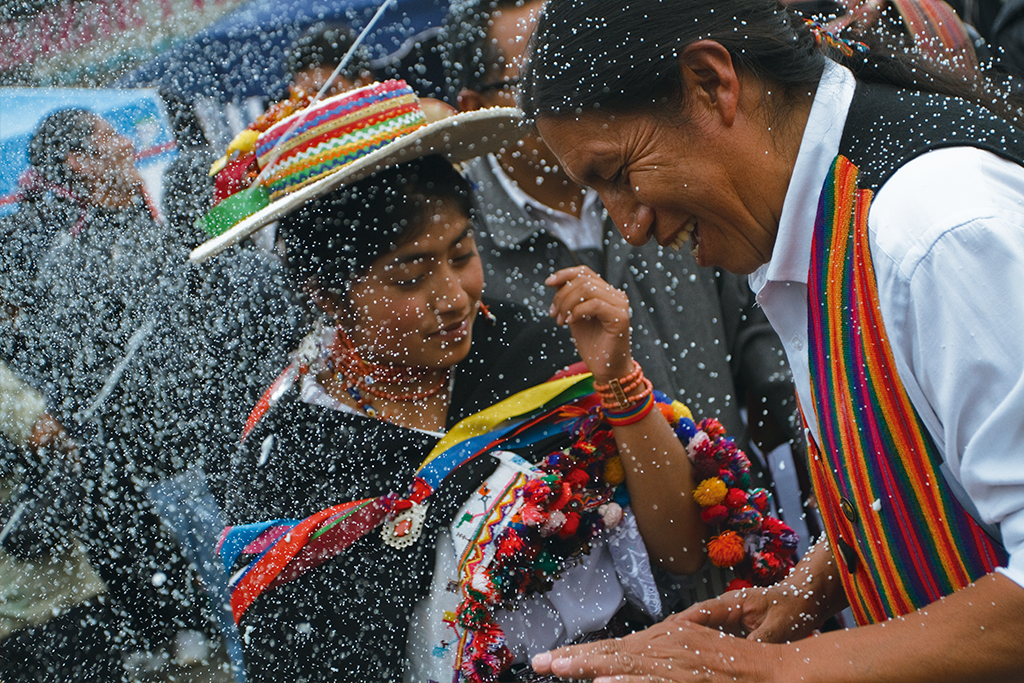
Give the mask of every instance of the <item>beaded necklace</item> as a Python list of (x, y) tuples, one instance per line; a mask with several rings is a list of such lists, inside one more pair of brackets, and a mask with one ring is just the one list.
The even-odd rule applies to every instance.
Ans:
[(371, 363), (362, 358), (346, 331), (339, 325), (326, 330), (319, 321), (315, 332), (305, 339), (296, 354), (299, 365), (299, 374), (330, 372), (333, 379), (341, 382), (345, 390), (365, 414), (373, 418), (381, 417), (366, 395), (389, 401), (402, 402), (416, 401), (436, 396), (449, 382), (451, 370), (446, 368), (435, 383), (420, 391), (400, 392), (391, 392), (379, 386), (393, 383), (410, 384), (420, 384), (425, 383), (432, 369), (414, 366), (382, 365)]

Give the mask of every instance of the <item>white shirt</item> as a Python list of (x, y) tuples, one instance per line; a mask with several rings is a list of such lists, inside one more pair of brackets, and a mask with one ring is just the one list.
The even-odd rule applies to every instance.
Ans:
[(499, 183), (508, 195), (524, 212), (529, 218), (544, 226), (546, 230), (561, 241), (572, 251), (603, 248), (604, 211), (597, 192), (590, 188), (585, 188), (580, 218), (549, 207), (537, 201), (521, 189), (518, 184), (505, 173), (494, 154), (489, 154), (487, 158), (493, 172)]
[[(958, 147), (932, 150), (902, 166), (878, 192), (868, 214), (869, 241), (877, 282), (882, 316), (901, 379), (956, 481), (962, 486), (985, 522), (998, 525), (1010, 558), (1007, 567), (998, 570), (1024, 587), (1024, 168), (978, 148)], [(818, 197), (839, 145), (856, 82), (849, 71), (831, 62), (822, 75), (788, 189), (771, 260), (750, 276), (751, 287), (785, 346), (802, 405), (813, 406), (808, 370), (807, 335), (807, 277)], [(812, 434), (817, 434), (813, 411), (805, 412)]]

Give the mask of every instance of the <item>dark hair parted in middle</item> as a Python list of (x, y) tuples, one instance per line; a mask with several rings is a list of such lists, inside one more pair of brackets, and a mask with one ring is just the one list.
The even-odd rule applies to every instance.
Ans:
[(772, 101), (785, 108), (787, 97), (816, 86), (827, 57), (849, 68), (861, 80), (960, 97), (978, 103), (1014, 122), (1019, 119), (1019, 101), (1000, 92), (980, 71), (965, 72), (953, 64), (939, 64), (903, 47), (902, 36), (892, 36), (885, 21), (871, 32), (852, 36), (870, 45), (870, 51), (847, 54), (821, 40), (820, 47), (801, 16), (773, 0), (601, 0), (549, 0), (540, 16), (520, 86), (521, 106), (529, 119), (550, 115), (570, 114), (597, 107), (613, 111), (633, 111), (668, 105), (677, 110), (686, 98), (677, 60), (688, 45), (707, 38), (725, 46), (738, 70), (745, 70), (784, 95)]
[(80, 108), (67, 108), (50, 113), (38, 126), (29, 142), (28, 151), (29, 164), (48, 181), (62, 185), (70, 182), (72, 175), (66, 164), (67, 158), (71, 153), (89, 150), (91, 146), (97, 115)]
[(426, 228), (437, 201), (451, 202), (461, 212), (472, 220), (473, 212), (470, 185), (443, 156), (431, 155), (413, 161), (386, 168), (360, 181), (342, 187), (310, 201), (280, 220), (279, 233), (285, 242), (286, 264), (298, 288), (314, 276), (323, 287), (344, 291), (351, 280), (360, 277), (376, 259), (422, 233)]

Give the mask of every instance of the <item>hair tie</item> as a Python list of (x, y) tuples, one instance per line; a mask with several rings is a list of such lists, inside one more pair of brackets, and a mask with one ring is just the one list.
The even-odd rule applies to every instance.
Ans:
[(869, 51), (869, 46), (862, 42), (838, 37), (831, 32), (829, 28), (812, 19), (806, 18), (804, 22), (814, 39), (815, 46), (819, 48), (824, 44), (829, 47), (838, 50), (846, 57), (850, 57), (854, 56), (855, 52), (866, 53)]

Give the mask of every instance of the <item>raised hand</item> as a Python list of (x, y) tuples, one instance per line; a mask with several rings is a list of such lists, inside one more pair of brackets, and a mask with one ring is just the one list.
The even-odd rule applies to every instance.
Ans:
[(558, 271), (547, 278), (545, 285), (557, 288), (550, 311), (559, 324), (568, 324), (580, 355), (598, 382), (606, 383), (611, 379), (627, 376), (633, 367), (630, 349), (630, 320), (629, 301), (625, 294), (607, 283), (589, 267), (579, 266)]

